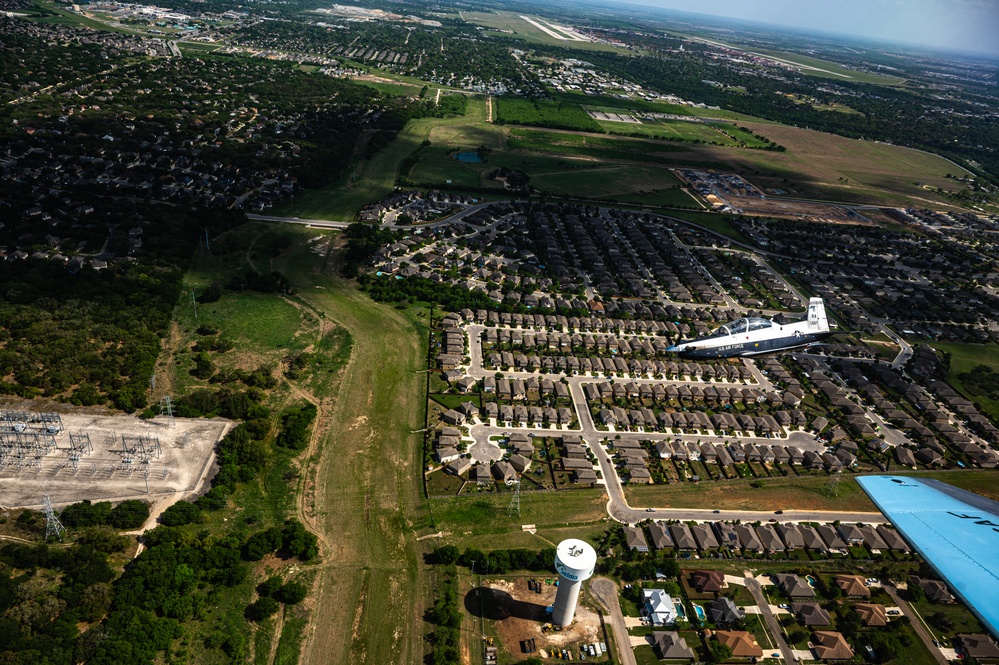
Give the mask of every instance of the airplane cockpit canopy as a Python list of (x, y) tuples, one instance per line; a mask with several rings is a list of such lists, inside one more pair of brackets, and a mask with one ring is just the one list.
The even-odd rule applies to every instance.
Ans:
[(742, 318), (729, 324), (722, 326), (719, 331), (725, 330), (724, 334), (739, 334), (769, 328), (773, 325), (771, 321), (767, 319), (755, 317), (749, 318)]

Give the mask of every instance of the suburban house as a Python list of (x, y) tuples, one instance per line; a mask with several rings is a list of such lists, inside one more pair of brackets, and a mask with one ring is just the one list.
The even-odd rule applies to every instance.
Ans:
[(727, 646), (731, 649), (732, 657), (737, 658), (759, 658), (763, 656), (763, 651), (753, 634), (747, 631), (731, 631), (719, 630), (714, 632), (714, 636), (720, 644)]
[(831, 618), (828, 612), (817, 603), (812, 602), (804, 603), (791, 603), (791, 611), (799, 622), (808, 627), (821, 626), (828, 626), (831, 622)]
[(644, 589), (643, 594), (645, 603), (643, 609), (644, 613), (649, 619), (651, 624), (655, 626), (672, 625), (675, 621), (677, 617), (677, 611), (674, 603), (672, 599), (666, 591), (661, 589)]
[(811, 644), (813, 652), (818, 660), (825, 660), (829, 661), (838, 660), (851, 660), (855, 654), (841, 633), (834, 631), (815, 631), (814, 636), (814, 640)]
[(672, 660), (695, 660), (696, 656), (694, 652), (687, 644), (685, 638), (680, 637), (677, 632), (671, 631), (657, 631), (653, 633), (653, 639), (654, 647), (659, 659)]

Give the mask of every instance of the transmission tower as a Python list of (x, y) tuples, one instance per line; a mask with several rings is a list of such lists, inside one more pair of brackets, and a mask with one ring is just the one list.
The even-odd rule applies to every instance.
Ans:
[(842, 472), (837, 470), (831, 477), (824, 490), (827, 497), (835, 498), (839, 496), (840, 483)]
[(46, 519), (46, 540), (55, 534), (61, 541), (65, 528), (55, 513), (49, 495), (44, 495), (43, 506)]
[(520, 517), (520, 493), (521, 483), (519, 477), (516, 483), (514, 495), (508, 507), (508, 515), (513, 516), (515, 513), (517, 517)]
[(166, 415), (168, 426), (172, 428), (176, 426), (174, 415), (172, 400), (170, 395), (166, 395), (161, 399), (160, 406), (160, 415)]

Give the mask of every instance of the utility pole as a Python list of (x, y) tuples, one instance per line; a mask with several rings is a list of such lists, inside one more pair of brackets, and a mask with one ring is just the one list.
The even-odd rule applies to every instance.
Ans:
[(197, 315), (196, 298), (194, 290), (192, 289), (190, 293), (192, 305), (194, 309), (194, 316), (197, 321)]

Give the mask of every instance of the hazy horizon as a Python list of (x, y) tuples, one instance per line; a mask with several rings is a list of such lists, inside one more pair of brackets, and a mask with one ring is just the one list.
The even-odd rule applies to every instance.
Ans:
[(817, 0), (705, 0), (695, 3), (685, 0), (603, 0), (612, 3), (636, 4), (720, 17), (749, 20), (789, 28), (803, 29), (893, 41), (932, 48), (999, 56), (999, 39), (996, 35), (999, 24), (999, 0), (841, 0), (821, 2)]

